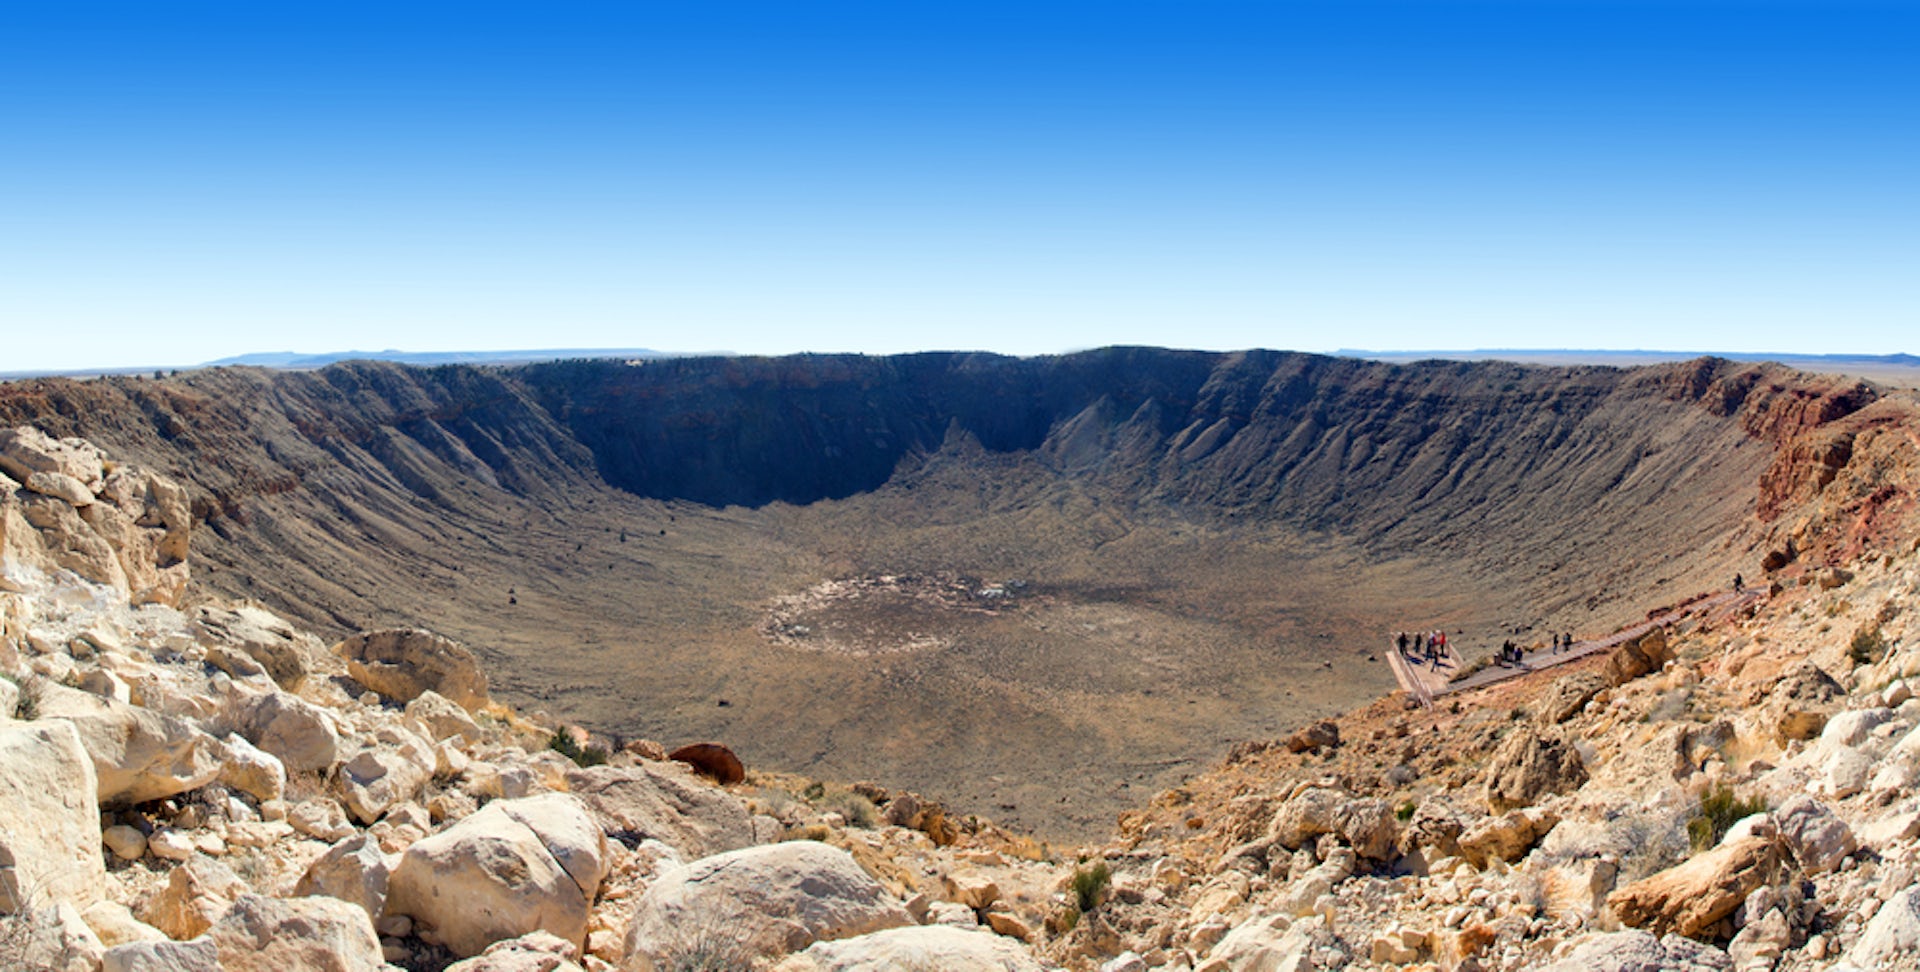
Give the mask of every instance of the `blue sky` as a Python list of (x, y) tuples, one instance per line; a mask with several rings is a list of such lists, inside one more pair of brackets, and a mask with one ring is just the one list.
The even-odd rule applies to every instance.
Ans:
[(979, 348), (1027, 355), (1121, 342), (1214, 348), (1638, 348), (1815, 353), (1920, 351), (1920, 3), (1226, 1), (885, 5), (683, 2), (114, 4), (75, 2), (0, 6), (0, 371), (192, 363), (247, 351), (619, 347), (758, 352)]

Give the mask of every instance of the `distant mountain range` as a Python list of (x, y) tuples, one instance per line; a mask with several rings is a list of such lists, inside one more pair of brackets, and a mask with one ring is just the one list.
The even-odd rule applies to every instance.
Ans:
[(1627, 367), (1713, 357), (1742, 362), (1774, 362), (1809, 371), (1833, 371), (1875, 367), (1896, 368), (1920, 368), (1920, 356), (1901, 353), (1882, 355), (1854, 354), (1796, 354), (1695, 351), (1565, 349), (1509, 349), (1382, 351), (1342, 349), (1332, 353), (1338, 356), (1397, 363), (1425, 360), (1498, 360), (1526, 364), (1554, 365), (1593, 364)]
[(640, 348), (559, 348), (492, 351), (457, 351), (411, 352), (392, 349), (377, 351), (354, 350), (318, 353), (305, 353), (289, 351), (249, 353), (191, 365), (0, 371), (0, 380), (40, 377), (90, 377), (100, 375), (144, 374), (158, 370), (170, 371), (229, 366), (245, 366), (284, 370), (313, 370), (346, 360), (375, 360), (427, 367), (453, 364), (510, 366), (546, 361), (578, 359), (651, 359), (692, 356), (726, 356), (731, 352), (672, 352)]
[[(1434, 360), (1480, 361), (1493, 360), (1544, 366), (1593, 365), (1628, 367), (1696, 359), (1709, 356), (1744, 362), (1772, 361), (1805, 371), (1846, 374), (1910, 386), (1920, 386), (1920, 356), (1902, 353), (1882, 355), (1856, 354), (1783, 354), (1695, 351), (1565, 349), (1377, 350), (1339, 349), (1334, 356), (1394, 363)], [(421, 366), (461, 364), (507, 366), (571, 359), (649, 359), (732, 356), (733, 351), (673, 352), (641, 348), (559, 348), (514, 350), (409, 352), (393, 349), (377, 351), (355, 350), (315, 353), (286, 351), (249, 353), (189, 366), (160, 366), (164, 370), (232, 366), (247, 366), (283, 370), (313, 370), (346, 360), (374, 360)], [(50, 376), (82, 377), (117, 374), (142, 374), (156, 370), (153, 366), (35, 371), (0, 371), (0, 380)]]
[(493, 351), (406, 352), (397, 350), (369, 351), (356, 350), (310, 354), (294, 352), (261, 352), (228, 357), (205, 363), (202, 367), (237, 366), (253, 366), (291, 370), (315, 369), (344, 360), (378, 360), (420, 366), (466, 364), (510, 365), (552, 360), (621, 358), (636, 359), (680, 356), (675, 353), (648, 349), (569, 348)]

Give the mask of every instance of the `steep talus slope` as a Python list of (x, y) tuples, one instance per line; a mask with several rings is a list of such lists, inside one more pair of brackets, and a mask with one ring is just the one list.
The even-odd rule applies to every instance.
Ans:
[[(256, 598), (334, 634), (385, 623), (423, 624), (463, 639), (489, 660), (501, 695), (618, 733), (734, 741), (751, 760), (841, 778), (880, 777), (1047, 830), (1094, 833), (1146, 786), (1164, 785), (1237, 739), (1270, 734), (1385, 691), (1390, 677), (1370, 658), (1386, 628), (1448, 624), (1480, 644), (1511, 628), (1598, 628), (1714, 585), (1786, 544), (1802, 563), (1866, 545), (1913, 512), (1903, 464), (1916, 423), (1861, 384), (1715, 360), (1637, 370), (1439, 363), (1398, 366), (1275, 352), (1215, 354), (1122, 348), (1030, 360), (977, 354), (559, 363), (504, 370), (348, 364), (303, 374), (220, 368), (161, 380), (37, 381), (0, 386), (0, 422), (87, 436), (188, 484), (202, 528), (194, 538), (199, 581), (215, 592)], [(769, 604), (835, 580), (896, 574), (976, 588), (1018, 579), (1029, 594), (991, 612), (848, 600), (822, 616), (928, 648), (858, 658), (768, 639)]]
[(308, 373), (273, 373), (250, 368), (192, 372), (166, 381), (40, 381), (11, 384), (0, 391), (0, 423), (34, 423), (56, 435), (84, 435), (113, 443), (117, 451), (189, 483), (196, 517), (209, 527), (195, 541), (210, 574), (204, 582), (229, 594), (261, 597), (335, 631), (355, 628), (386, 607), (378, 591), (417, 585), (420, 556), (445, 568), (459, 562), (465, 549), (499, 543), (492, 538), (520, 506), (567, 507), (600, 487), (589, 455), (512, 383), (495, 374), (465, 368), (411, 369), (389, 365), (354, 364)]

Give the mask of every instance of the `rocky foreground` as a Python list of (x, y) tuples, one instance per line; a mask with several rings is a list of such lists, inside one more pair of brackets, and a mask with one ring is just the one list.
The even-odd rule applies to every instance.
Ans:
[(258, 606), (212, 599), (189, 583), (186, 493), (158, 475), (117, 465), (89, 443), (0, 430), (0, 968), (140, 971), (294, 969), (624, 970), (1089, 969), (1920, 969), (1920, 636), (1908, 609), (1920, 601), (1920, 563), (1910, 539), (1820, 570), (1785, 564), (1768, 599), (1728, 615), (1701, 614), (1588, 661), (1412, 710), (1397, 696), (1277, 742), (1240, 746), (1222, 766), (1126, 815), (1109, 845), (1076, 851), (1048, 848), (909, 793), (742, 773), (719, 746), (668, 754), (644, 740), (620, 747), (494, 701), (470, 651), (426, 631), (368, 631), (329, 645)]

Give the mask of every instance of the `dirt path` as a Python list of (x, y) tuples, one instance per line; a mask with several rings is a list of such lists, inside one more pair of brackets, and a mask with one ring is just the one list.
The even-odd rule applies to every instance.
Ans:
[(1439, 696), (1485, 687), (1604, 652), (1639, 637), (1658, 627), (1672, 624), (1690, 615), (1711, 613), (1718, 610), (1731, 611), (1765, 596), (1764, 590), (1751, 588), (1740, 592), (1722, 592), (1702, 598), (1599, 639), (1577, 642), (1567, 649), (1551, 654), (1529, 653), (1516, 665), (1491, 665), (1455, 681), (1453, 676), (1462, 670), (1463, 661), (1450, 644), (1436, 664), (1405, 658), (1391, 642), (1387, 655), (1396, 679), (1409, 696), (1428, 707)]

